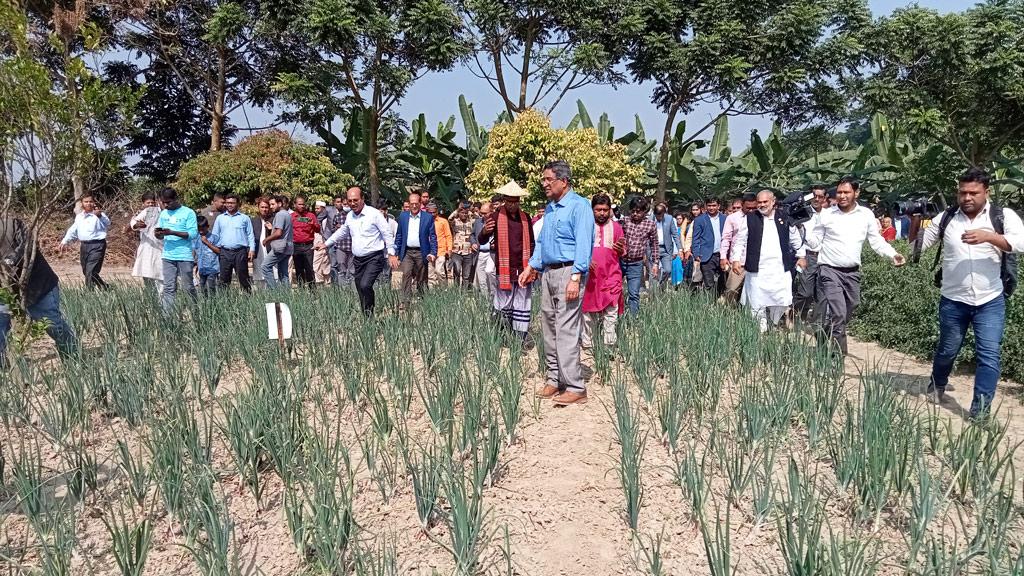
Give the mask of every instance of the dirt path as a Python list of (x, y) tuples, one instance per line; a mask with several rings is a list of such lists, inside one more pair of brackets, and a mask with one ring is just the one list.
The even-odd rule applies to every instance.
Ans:
[[(931, 372), (931, 362), (919, 360), (908, 355), (885, 348), (875, 343), (851, 339), (849, 345), (851, 362), (847, 363), (847, 375), (856, 376), (860, 372), (876, 368), (890, 375), (896, 385), (909, 395), (923, 400)], [(1022, 391), (1022, 385), (1003, 379), (998, 386), (995, 403), (996, 411), (1001, 417), (1011, 419), (1008, 433), (1018, 438), (1024, 438), (1024, 423), (1020, 416), (1024, 411), (1019, 399)], [(947, 399), (941, 406), (956, 421), (965, 418), (970, 407), (973, 391), (973, 372), (957, 371), (950, 378), (950, 386), (947, 390)]]

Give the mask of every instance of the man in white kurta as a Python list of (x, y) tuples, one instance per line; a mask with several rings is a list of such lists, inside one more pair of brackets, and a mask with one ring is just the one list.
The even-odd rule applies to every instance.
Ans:
[[(802, 239), (797, 229), (791, 226), (784, 227), (788, 232), (788, 238), (781, 239), (775, 208), (775, 195), (769, 191), (762, 191), (757, 197), (759, 214), (751, 214), (748, 218), (763, 218), (756, 271), (747, 270), (745, 277), (741, 303), (748, 306), (758, 322), (762, 332), (779, 323), (793, 302), (793, 286), (792, 263), (788, 266), (783, 250), (783, 240), (787, 243), (787, 248), (792, 251), (793, 258), (803, 258), (804, 252)], [(735, 244), (733, 266), (742, 269), (747, 261), (748, 250), (752, 250), (756, 244), (750, 242), (750, 225), (738, 230)]]

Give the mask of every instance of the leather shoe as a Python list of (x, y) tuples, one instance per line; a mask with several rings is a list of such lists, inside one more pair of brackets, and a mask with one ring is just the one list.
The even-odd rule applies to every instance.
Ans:
[(545, 399), (554, 397), (561, 391), (556, 387), (549, 384), (545, 384), (545, 386), (540, 390), (535, 393), (536, 397)]
[(587, 400), (587, 394), (585, 391), (581, 393), (572, 392), (568, 391), (564, 391), (553, 398), (554, 404), (560, 406), (567, 406), (573, 404), (584, 404)]

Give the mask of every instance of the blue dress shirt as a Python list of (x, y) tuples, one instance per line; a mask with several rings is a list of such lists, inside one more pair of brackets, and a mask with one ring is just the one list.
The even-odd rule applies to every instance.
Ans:
[(546, 266), (567, 262), (573, 262), (572, 273), (586, 274), (589, 269), (593, 245), (595, 224), (590, 203), (570, 189), (558, 202), (549, 202), (545, 209), (543, 225), (536, 249), (532, 255), (529, 264), (534, 270), (543, 271)]
[(232, 249), (247, 247), (249, 251), (255, 251), (255, 240), (250, 217), (236, 210), (234, 214), (226, 212), (220, 214), (214, 222), (210, 235), (219, 239), (215, 243), (219, 248)]
[[(205, 276), (219, 273), (220, 269), (219, 262), (219, 256), (203, 243), (201, 237), (197, 237), (193, 242), (193, 249), (196, 254), (196, 263), (200, 275)], [(216, 235), (211, 233), (206, 237), (210, 242), (216, 246), (220, 247), (219, 239)], [(217, 219), (217, 223), (226, 215), (222, 213)]]

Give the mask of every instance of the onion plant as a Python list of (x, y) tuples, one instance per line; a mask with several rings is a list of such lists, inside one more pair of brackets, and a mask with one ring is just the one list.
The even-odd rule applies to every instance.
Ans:
[(641, 415), (638, 409), (631, 408), (625, 383), (619, 379), (612, 388), (614, 409), (613, 422), (620, 449), (618, 473), (625, 500), (625, 516), (628, 525), (634, 532), (637, 528), (639, 515), (643, 500), (644, 490), (641, 474), (641, 466), (646, 443), (646, 432), (641, 429), (640, 422)]
[(147, 496), (153, 480), (153, 476), (142, 459), (132, 454), (124, 440), (117, 439), (118, 466), (128, 481), (129, 494), (137, 505), (141, 507)]
[(710, 519), (703, 513), (699, 514), (699, 525), (710, 570), (711, 576), (731, 576), (736, 573), (736, 567), (733, 566), (731, 548), (731, 507), (726, 504), (724, 523), (720, 515), (720, 511), (716, 504), (715, 509), (715, 517)]
[(153, 540), (153, 523), (148, 517), (131, 525), (122, 511), (110, 518), (105, 516), (101, 518), (106, 529), (111, 539), (111, 547), (114, 558), (121, 576), (142, 576)]

